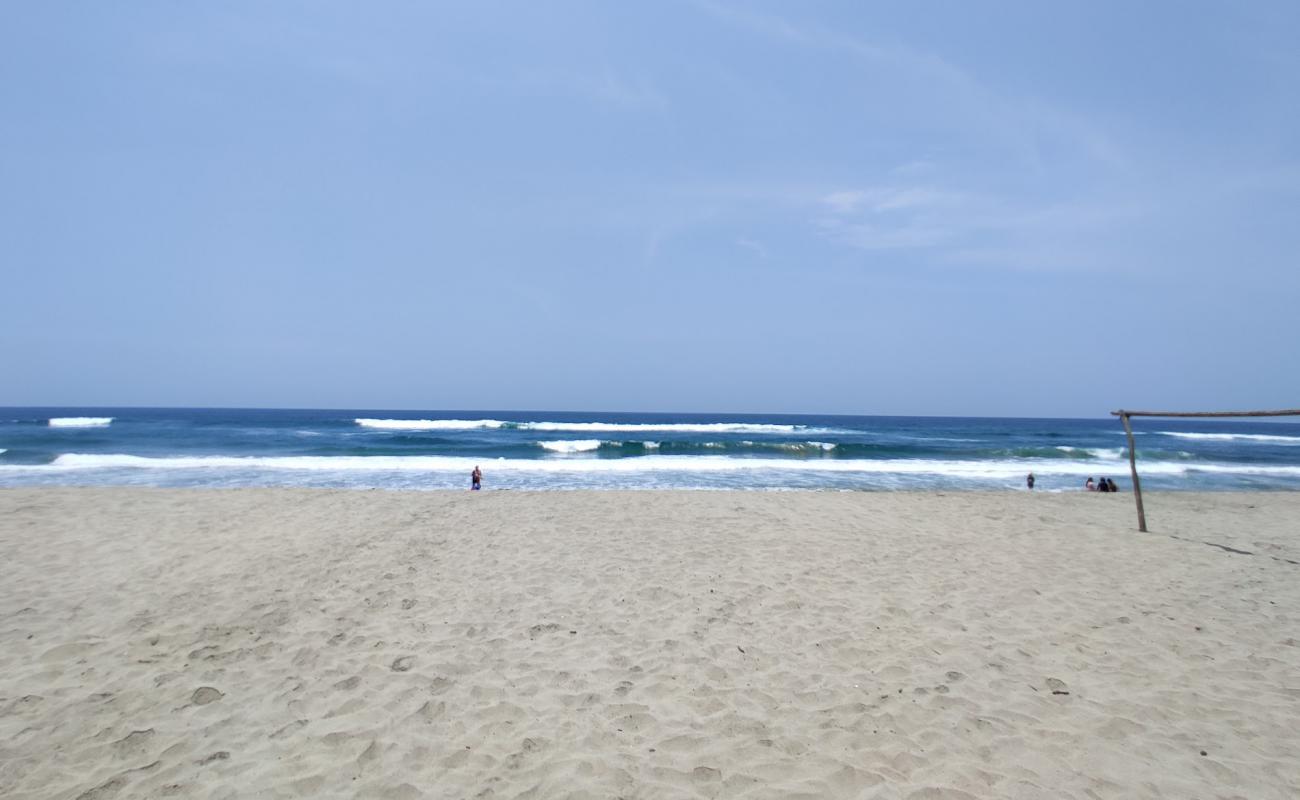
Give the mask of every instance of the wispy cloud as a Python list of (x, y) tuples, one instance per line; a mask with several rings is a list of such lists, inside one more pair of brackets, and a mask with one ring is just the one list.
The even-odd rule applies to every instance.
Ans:
[(566, 95), (627, 111), (652, 112), (664, 112), (670, 105), (668, 97), (648, 78), (641, 76), (626, 76), (607, 67), (586, 72), (530, 72), (519, 77), (518, 84), (535, 90)]
[(833, 191), (823, 196), (820, 201), (822, 212), (814, 220), (815, 226), (821, 234), (835, 241), (862, 249), (928, 248), (950, 241), (962, 232), (958, 210), (971, 205), (970, 200), (961, 194), (926, 186), (881, 186)]
[[(1147, 210), (1136, 200), (1118, 204), (1101, 200), (1042, 202), (955, 190), (929, 185), (884, 185), (834, 191), (824, 194), (813, 208), (812, 226), (819, 235), (838, 244), (862, 250), (929, 250), (943, 260), (955, 263), (1001, 263), (1010, 267), (1078, 265), (1078, 257), (1065, 258), (1071, 248), (1065, 246), (1105, 229), (1138, 220)], [(1052, 258), (1053, 246), (1061, 257)]]
[(856, 212), (867, 198), (867, 193), (860, 190), (841, 190), (825, 195), (822, 199), (822, 203), (833, 213), (839, 215), (846, 215)]
[(770, 258), (770, 251), (764, 244), (756, 240), (746, 237), (740, 237), (736, 239), (736, 245), (751, 252), (762, 260), (766, 260)]
[[(1116, 166), (1127, 162), (1122, 149), (1094, 120), (1042, 99), (1000, 92), (978, 78), (976, 74), (929, 50), (896, 43), (882, 44), (814, 24), (793, 21), (782, 16), (701, 0), (697, 7), (729, 25), (795, 46), (824, 53), (833, 53), (869, 65), (872, 73), (883, 71), (899, 77), (898, 84), (917, 84), (924, 89), (909, 94), (955, 127), (993, 139), (1016, 152), (1022, 163), (1034, 167), (1043, 157), (1043, 148), (1059, 144), (1073, 156)], [(925, 170), (931, 165), (923, 159), (904, 165), (904, 169)]]
[(832, 218), (819, 220), (817, 224), (828, 237), (841, 243), (863, 250), (905, 249), (930, 248), (951, 240), (955, 233), (954, 229), (912, 220), (895, 225), (881, 224), (864, 221), (848, 221)]

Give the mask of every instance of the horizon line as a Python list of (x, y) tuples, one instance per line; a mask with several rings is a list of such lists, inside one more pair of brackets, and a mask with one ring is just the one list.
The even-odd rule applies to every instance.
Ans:
[[(1003, 415), (852, 413), (836, 412), (740, 411), (648, 411), (644, 410), (626, 411), (582, 409), (426, 408), (394, 408), (351, 406), (273, 406), (113, 405), (0, 405), (0, 410), (82, 410), (161, 411), (307, 411), (312, 412), (333, 411), (403, 413), (438, 413), (471, 412), (478, 414), (552, 414), (706, 416), (736, 415), (741, 416), (839, 417), (876, 418), (1048, 420), (1084, 420), (1109, 419), (1112, 412), (1102, 412), (1095, 417), (1083, 416), (1029, 416)], [(1298, 424), (1294, 421), (1274, 420), (1283, 424)], [(1235, 421), (1251, 421), (1246, 419), (1239, 419)]]

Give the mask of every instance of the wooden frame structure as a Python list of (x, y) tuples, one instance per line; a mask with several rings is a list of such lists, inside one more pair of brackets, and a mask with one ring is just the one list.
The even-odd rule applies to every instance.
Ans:
[(1137, 471), (1134, 440), (1129, 418), (1134, 416), (1151, 417), (1201, 418), (1299, 416), (1300, 409), (1288, 409), (1290, 410), (1223, 412), (1185, 412), (1117, 410), (1110, 413), (1121, 419), (1127, 438), (1129, 459), (1138, 520), (1138, 531), (1147, 532), (1146, 522), (1138, 472)]

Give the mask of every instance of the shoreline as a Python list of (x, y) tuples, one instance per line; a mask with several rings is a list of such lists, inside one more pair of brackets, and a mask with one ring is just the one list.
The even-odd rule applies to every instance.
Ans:
[(1300, 581), (1300, 491), (1144, 492), (1152, 534), (1137, 534), (1132, 500), (1077, 492), (913, 490), (393, 490), (61, 488), (0, 488), (0, 795), (14, 797), (300, 795), (745, 797), (1006, 797), (1292, 796), (1300, 786)]

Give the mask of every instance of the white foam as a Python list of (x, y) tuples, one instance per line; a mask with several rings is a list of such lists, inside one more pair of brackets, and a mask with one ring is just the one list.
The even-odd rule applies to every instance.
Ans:
[(642, 446), (646, 449), (652, 450), (656, 450), (660, 448), (660, 442), (656, 441), (643, 441)]
[(600, 440), (574, 440), (544, 441), (537, 444), (549, 451), (568, 454), (593, 451), (599, 449), (602, 443)]
[(489, 419), (469, 420), (447, 419), (386, 419), (356, 418), (355, 423), (363, 427), (392, 430), (462, 430), (512, 428), (520, 430), (550, 432), (624, 433), (649, 432), (786, 434), (798, 431), (813, 430), (800, 425), (768, 424), (731, 422), (719, 423), (619, 423), (597, 422), (560, 422), (550, 421), (518, 422)]
[(617, 423), (595, 422), (521, 422), (514, 425), (522, 430), (586, 432), (623, 432), (627, 433), (646, 432), (711, 433), (784, 434), (805, 430), (805, 426), (773, 424), (729, 423)]
[(1112, 459), (1119, 460), (1127, 457), (1127, 448), (1090, 448), (1086, 450), (1092, 457), (1102, 459)]
[(1161, 431), (1160, 434), (1177, 438), (1193, 440), (1226, 441), (1253, 441), (1292, 445), (1300, 445), (1300, 436), (1271, 435), (1259, 434), (1219, 433), (1202, 433)]
[(112, 417), (68, 417), (64, 418), (51, 418), (48, 422), (49, 427), (71, 428), (86, 427), (102, 427), (110, 425), (114, 418)]
[(387, 430), (459, 430), (490, 429), (501, 428), (507, 424), (502, 421), (485, 419), (479, 420), (425, 420), (355, 418), (355, 423), (363, 427)]
[(1121, 459), (1126, 457), (1126, 448), (1087, 448), (1071, 446), (1056, 446), (1055, 449), (1068, 453), (1081, 453), (1093, 458), (1102, 459)]
[[(1031, 459), (992, 461), (959, 461), (916, 459), (838, 459), (736, 458), (723, 456), (649, 455), (614, 459), (499, 459), (492, 462), (492, 469), (512, 473), (577, 473), (732, 472), (763, 471), (930, 475), (977, 479), (1020, 478), (1030, 469), (1038, 475), (1084, 476), (1108, 473), (1123, 477), (1127, 462), (1073, 461), (1057, 459)], [(48, 465), (0, 465), (0, 471), (64, 471), (98, 469), (189, 469), (408, 472), (468, 472), (481, 460), (468, 457), (436, 456), (331, 456), (243, 457), (221, 456), (149, 457), (121, 454), (64, 454)], [(1144, 462), (1142, 474), (1180, 475), (1194, 472), (1263, 475), (1300, 476), (1300, 466), (1281, 466), (1164, 462)]]
[[(818, 449), (827, 452), (836, 449), (836, 444), (816, 441), (807, 441), (799, 443), (781, 443), (774, 446), (778, 449), (794, 452), (804, 452), (811, 449)], [(742, 443), (746, 445), (753, 445), (756, 443), (747, 441)]]

